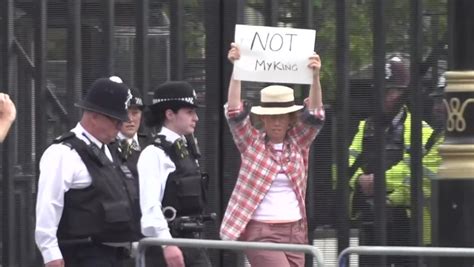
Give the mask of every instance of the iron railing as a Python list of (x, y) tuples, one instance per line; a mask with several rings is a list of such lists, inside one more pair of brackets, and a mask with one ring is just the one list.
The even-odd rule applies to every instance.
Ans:
[(286, 244), (279, 243), (257, 242), (232, 241), (216, 240), (189, 239), (177, 238), (169, 239), (149, 238), (144, 238), (139, 241), (137, 250), (136, 263), (136, 267), (145, 267), (145, 254), (146, 248), (150, 246), (169, 245), (173, 245), (183, 247), (196, 247), (218, 249), (244, 250), (253, 249), (259, 249), (279, 251), (285, 251), (309, 253), (313, 255), (313, 259), (317, 262), (313, 262), (313, 266), (324, 267), (324, 259), (320, 250), (314, 246), (308, 245)]

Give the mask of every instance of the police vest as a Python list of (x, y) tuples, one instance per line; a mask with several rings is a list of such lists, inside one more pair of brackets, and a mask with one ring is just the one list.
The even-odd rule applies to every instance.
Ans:
[[(123, 166), (120, 168), (127, 169), (132, 173), (133, 179), (133, 184), (132, 188), (135, 190), (136, 187), (136, 193), (132, 194), (134, 206), (134, 218), (141, 218), (142, 214), (141, 213), (138, 188), (139, 188), (139, 177), (137, 167), (137, 163), (141, 152), (133, 149), (127, 144), (126, 148), (122, 142), (127, 142), (127, 140), (123, 140), (117, 140), (109, 145), (114, 158), (114, 162), (120, 162)], [(138, 138), (139, 144), (142, 150), (149, 143), (147, 135), (139, 133)]]
[(138, 190), (134, 186), (133, 177), (128, 169), (110, 161), (105, 154), (94, 144), (88, 145), (76, 137), (71, 131), (54, 142), (62, 143), (76, 150), (84, 163), (92, 179), (91, 185), (83, 189), (71, 189), (65, 193), (63, 213), (58, 228), (58, 240), (89, 238), (99, 242), (126, 242), (138, 240), (140, 231), (139, 218), (132, 216), (135, 214), (133, 200), (138, 194)]
[(175, 165), (176, 169), (174, 172), (170, 173), (167, 180), (162, 203), (162, 208), (173, 207), (176, 211), (176, 217), (185, 216), (198, 215), (202, 214), (206, 203), (206, 195), (208, 179), (207, 175), (203, 175), (200, 171), (197, 159), (198, 155), (195, 150), (187, 147), (181, 139), (179, 139), (173, 143), (168, 142), (163, 135), (158, 135), (153, 144), (161, 149), (168, 155)]
[[(391, 193), (387, 197), (390, 201), (391, 205), (409, 207), (411, 202), (410, 179), (411, 174), (410, 165), (410, 154), (404, 148), (403, 159), (386, 171), (386, 183), (387, 191)], [(423, 191), (425, 206), (423, 210), (424, 224), (423, 228), (424, 234), (423, 233), (424, 244), (429, 244), (431, 241), (431, 217), (429, 208), (431, 193), (431, 180), (436, 179), (437, 170), (441, 162), (441, 158), (438, 152), (438, 146), (442, 143), (443, 139), (441, 137), (429, 151), (426, 151), (422, 161), (423, 165)], [(353, 162), (355, 157), (359, 154), (363, 137), (364, 121), (359, 126), (359, 132), (354, 139), (350, 149), (351, 162)], [(404, 123), (404, 140), (405, 146), (410, 146), (411, 128), (411, 114), (407, 113), (406, 119)], [(425, 145), (433, 133), (433, 129), (425, 122), (422, 122), (422, 141)], [(354, 183), (358, 174), (356, 174), (352, 179), (351, 183), (354, 189)]]
[[(137, 164), (141, 151), (134, 150), (129, 147), (125, 148), (122, 143), (127, 141), (125, 140), (117, 140), (111, 144), (112, 150), (117, 153), (117, 155), (121, 162), (125, 164), (129, 168), (133, 175), (133, 176), (137, 178), (137, 185), (138, 183), (138, 175)], [(138, 136), (138, 141), (140, 145), (141, 149), (147, 146), (149, 142), (148, 139), (148, 135), (139, 133)]]

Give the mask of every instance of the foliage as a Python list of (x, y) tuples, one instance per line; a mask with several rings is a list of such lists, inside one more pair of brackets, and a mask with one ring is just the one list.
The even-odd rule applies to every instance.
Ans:
[[(317, 31), (316, 44), (316, 50), (321, 56), (323, 61), (322, 78), (322, 83), (325, 90), (325, 98), (330, 101), (334, 100), (335, 89), (338, 76), (336, 72), (336, 65), (338, 58), (336, 54), (336, 0), (313, 0), (313, 15), (314, 27)], [(375, 0), (348, 0), (349, 64), (349, 72), (353, 73), (372, 64), (373, 58), (373, 4)], [(392, 52), (396, 51), (409, 54), (411, 45), (410, 33), (411, 17), (411, 0), (391, 0), (385, 2), (386, 52)], [(425, 57), (433, 50), (433, 46), (443, 37), (447, 27), (447, 7), (446, 0), (424, 0), (423, 5), (423, 52)], [(278, 4), (280, 21), (285, 26), (293, 26), (308, 27), (301, 23), (302, 15), (302, 1), (286, 0), (279, 0)], [(265, 0), (248, 0), (246, 5), (266, 15)]]
[[(335, 89), (338, 76), (336, 69), (338, 57), (336, 53), (336, 0), (313, 0), (313, 28), (317, 30), (316, 45), (315, 49), (321, 56), (323, 61), (322, 78), (322, 83), (325, 90), (325, 102), (332, 102), (335, 98)], [(350, 75), (372, 64), (373, 58), (373, 5), (375, 0), (347, 0), (348, 8), (349, 56), (349, 69)], [(385, 2), (386, 52), (400, 52), (409, 53), (411, 45), (410, 32), (411, 0), (390, 0)], [(201, 58), (205, 56), (204, 50), (205, 45), (204, 22), (204, 4), (202, 0), (184, 1), (185, 9), (185, 31), (186, 53), (188, 58)], [(447, 24), (447, 0), (422, 0), (423, 10), (423, 52), (425, 57), (433, 50), (433, 46), (445, 35)], [(247, 0), (246, 4), (248, 8), (263, 17), (269, 14), (268, 4), (277, 5), (278, 9), (278, 26), (307, 28), (303, 21), (303, 1), (283, 0), (268, 2), (270, 0)]]

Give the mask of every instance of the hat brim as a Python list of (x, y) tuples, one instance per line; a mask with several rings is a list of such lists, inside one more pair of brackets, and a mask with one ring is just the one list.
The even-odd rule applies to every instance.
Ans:
[(303, 109), (303, 106), (299, 105), (294, 105), (290, 107), (267, 107), (255, 106), (251, 108), (251, 113), (258, 115), (278, 115), (290, 113)]
[(119, 120), (123, 122), (127, 122), (129, 120), (128, 113), (122, 114), (118, 114), (105, 110), (101, 107), (95, 105), (85, 101), (78, 101), (80, 102), (74, 104), (75, 106), (83, 109), (86, 110), (102, 114), (113, 118)]

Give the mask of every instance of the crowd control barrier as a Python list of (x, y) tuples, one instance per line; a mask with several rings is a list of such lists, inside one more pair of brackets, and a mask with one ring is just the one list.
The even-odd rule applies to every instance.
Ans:
[(369, 255), (406, 256), (435, 256), (437, 257), (442, 256), (465, 257), (474, 257), (474, 248), (466, 248), (444, 247), (425, 247), (403, 246), (358, 246), (356, 247), (349, 247), (345, 249), (340, 253), (338, 257), (338, 261), (339, 267), (345, 267), (346, 257), (351, 254), (365, 255)]
[(136, 267), (145, 267), (145, 254), (146, 248), (150, 246), (173, 245), (183, 247), (198, 247), (216, 249), (245, 250), (253, 249), (298, 252), (302, 252), (312, 254), (314, 260), (312, 265), (319, 267), (324, 267), (324, 261), (323, 256), (320, 250), (314, 246), (308, 245), (287, 244), (281, 243), (255, 242), (233, 241), (216, 240), (194, 239), (175, 238), (171, 239), (147, 238), (143, 238), (138, 243), (136, 259)]

